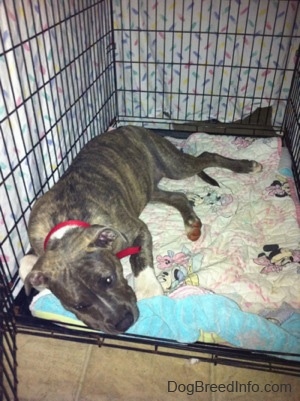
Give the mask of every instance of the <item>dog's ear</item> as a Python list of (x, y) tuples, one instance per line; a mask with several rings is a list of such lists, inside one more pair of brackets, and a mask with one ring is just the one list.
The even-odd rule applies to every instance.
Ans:
[(31, 254), (27, 254), (20, 260), (19, 271), (19, 275), (21, 279), (23, 282), (24, 283), (27, 276), (32, 270), (34, 266), (38, 259), (39, 258), (35, 255)]
[(21, 259), (20, 264), (19, 271), (19, 275), (22, 280), (24, 284), (25, 290), (26, 295), (29, 295), (33, 287), (40, 291), (48, 287), (48, 283), (50, 282), (51, 274), (45, 272), (45, 262), (43, 257), (39, 257), (35, 255), (31, 254), (27, 254)]
[(113, 249), (114, 245), (117, 241), (121, 241), (126, 243), (127, 241), (126, 237), (121, 233), (119, 231), (109, 227), (101, 226), (97, 225), (93, 225), (86, 229), (89, 233), (89, 244), (88, 248), (91, 250), (96, 247), (106, 248), (109, 249)]
[(28, 297), (30, 293), (33, 286), (35, 288), (39, 291), (44, 290), (42, 289), (48, 288), (48, 285), (50, 281), (50, 277), (45, 273), (41, 271), (34, 270), (29, 273), (26, 277), (24, 282), (25, 292)]

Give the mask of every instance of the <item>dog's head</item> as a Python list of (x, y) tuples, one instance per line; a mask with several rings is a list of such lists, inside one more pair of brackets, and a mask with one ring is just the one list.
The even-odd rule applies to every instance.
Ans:
[(93, 225), (87, 228), (78, 228), (70, 230), (60, 239), (54, 239), (50, 241), (44, 254), (38, 258), (31, 271), (25, 278), (25, 289), (28, 294), (32, 287), (47, 288), (59, 299), (64, 307), (75, 314), (77, 318), (93, 329), (100, 330), (107, 333), (116, 334), (126, 331), (138, 318), (137, 300), (134, 292), (124, 277), (121, 263), (114, 253), (118, 243), (123, 242), (120, 233), (109, 228)]

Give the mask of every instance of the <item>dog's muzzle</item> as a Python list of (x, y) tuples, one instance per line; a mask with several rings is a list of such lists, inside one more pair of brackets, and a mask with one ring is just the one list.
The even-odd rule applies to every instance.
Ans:
[(131, 312), (127, 312), (122, 320), (119, 321), (115, 326), (116, 330), (122, 333), (123, 332), (127, 331), (133, 324), (135, 319), (134, 318), (133, 314)]

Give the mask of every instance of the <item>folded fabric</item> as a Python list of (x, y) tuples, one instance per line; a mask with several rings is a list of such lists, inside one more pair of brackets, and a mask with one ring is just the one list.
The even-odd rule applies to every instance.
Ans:
[[(205, 294), (201, 295), (193, 295), (178, 299), (170, 298), (165, 295), (139, 301), (138, 305), (140, 316), (137, 322), (126, 333), (172, 340), (184, 343), (192, 343), (198, 340), (201, 331), (214, 333), (234, 346), (271, 352), (278, 352), (300, 354), (300, 313), (293, 314), (292, 319), (285, 322), (287, 328), (293, 327), (290, 333), (283, 326), (279, 326), (258, 315), (242, 311), (235, 302), (225, 297), (213, 294)], [(34, 316), (46, 319), (52, 319), (64, 323), (84, 326), (74, 314), (64, 309), (58, 299), (50, 291), (46, 290), (35, 297), (30, 308)]]

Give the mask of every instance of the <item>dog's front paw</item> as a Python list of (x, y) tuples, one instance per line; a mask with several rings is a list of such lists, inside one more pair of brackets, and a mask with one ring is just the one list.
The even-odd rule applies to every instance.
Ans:
[(262, 171), (263, 169), (263, 165), (261, 163), (254, 161), (252, 161), (252, 170), (250, 170), (254, 173), (258, 173)]
[(157, 279), (154, 273), (154, 269), (150, 267), (146, 267), (145, 269), (140, 272), (138, 276), (135, 280), (135, 292), (138, 300), (149, 298), (160, 295), (163, 295), (163, 289)]
[(188, 239), (192, 241), (194, 241), (198, 240), (201, 234), (201, 227), (202, 225), (200, 221), (196, 216), (195, 218), (193, 218), (189, 219), (185, 225), (185, 227)]

